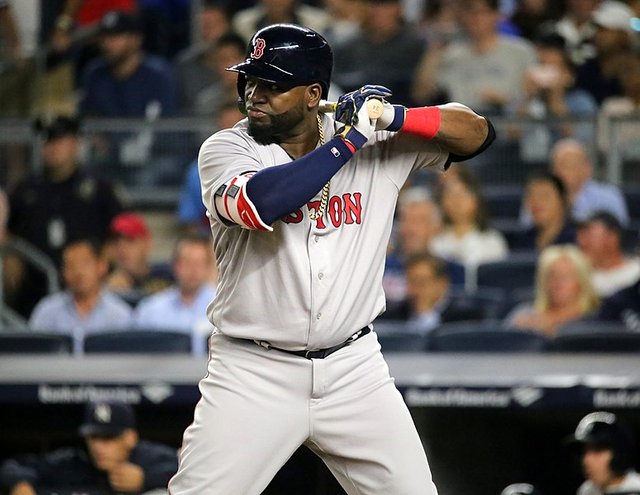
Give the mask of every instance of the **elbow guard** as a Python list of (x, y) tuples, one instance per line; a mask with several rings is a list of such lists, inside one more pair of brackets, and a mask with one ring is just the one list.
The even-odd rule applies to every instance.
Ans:
[(254, 174), (254, 172), (237, 175), (219, 187), (215, 194), (215, 207), (219, 216), (246, 229), (264, 231), (271, 231), (274, 229), (265, 223), (261, 218), (255, 206), (246, 194), (246, 185), (249, 180)]

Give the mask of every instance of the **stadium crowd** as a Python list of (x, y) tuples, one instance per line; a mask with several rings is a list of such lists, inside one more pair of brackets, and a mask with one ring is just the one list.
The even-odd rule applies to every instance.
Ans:
[[(459, 101), (495, 119), (499, 137), (487, 152), (442, 174), (423, 172), (413, 175), (400, 195), (383, 281), (388, 311), (379, 317), (390, 327), (430, 335), (452, 322), (492, 322), (500, 331), (521, 330), (542, 335), (549, 347), (570, 323), (615, 324), (618, 332), (640, 333), (640, 41), (640, 0), (234, 0), (111, 0), (0, 0), (0, 129), (14, 129), (15, 122), (28, 123), (28, 139), (0, 137), (0, 255), (2, 279), (0, 331), (68, 334), (74, 355), (83, 354), (85, 337), (104, 332), (175, 332), (189, 335), (191, 353), (203, 357), (210, 328), (205, 309), (216, 293), (217, 273), (206, 213), (201, 200), (196, 158), (204, 121), (208, 134), (241, 120), (235, 74), (224, 69), (244, 59), (248, 39), (258, 28), (283, 21), (304, 24), (323, 34), (333, 46), (335, 61), (329, 100), (367, 84), (382, 84), (394, 91), (390, 101), (412, 107)], [(172, 235), (162, 239), (148, 224), (149, 211), (133, 201), (137, 190), (169, 186), (180, 192), (168, 203)], [(170, 119), (198, 119), (200, 127), (155, 130), (154, 125)], [(614, 153), (623, 165), (618, 183), (609, 180), (603, 163)], [(158, 258), (158, 244), (172, 244), (170, 257)]]

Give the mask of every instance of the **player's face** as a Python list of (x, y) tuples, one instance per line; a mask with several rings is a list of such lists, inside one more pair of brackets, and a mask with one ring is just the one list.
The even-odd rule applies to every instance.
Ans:
[(290, 87), (268, 82), (250, 76), (246, 78), (245, 93), (245, 99), (249, 124), (249, 132), (256, 141), (261, 144), (281, 143), (296, 135), (301, 131), (305, 117), (305, 102), (304, 97), (306, 90), (306, 86), (300, 86)]
[(611, 484), (613, 477), (612, 473), (609, 467), (613, 456), (613, 452), (608, 449), (601, 449), (587, 448), (584, 452), (582, 460), (583, 469), (586, 477), (600, 488), (604, 488)]
[(126, 430), (120, 435), (113, 437), (89, 436), (84, 439), (94, 465), (101, 471), (110, 471), (119, 465), (127, 461), (130, 453), (137, 441), (137, 434), (132, 430)]

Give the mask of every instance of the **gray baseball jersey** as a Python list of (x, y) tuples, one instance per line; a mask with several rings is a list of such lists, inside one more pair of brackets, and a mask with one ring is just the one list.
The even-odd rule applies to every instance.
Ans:
[[(208, 209), (219, 270), (218, 294), (208, 309), (208, 317), (220, 332), (228, 336), (266, 341), (275, 346), (290, 349), (315, 349), (328, 347), (344, 341), (359, 329), (371, 323), (386, 308), (382, 285), (384, 259), (392, 226), (393, 215), (399, 191), (411, 171), (425, 167), (444, 167), (449, 154), (436, 143), (407, 134), (379, 131), (340, 170), (330, 181), (330, 196), (326, 214), (314, 221), (310, 220), (308, 211), (317, 209), (320, 203), (320, 194), (306, 205), (274, 223), (272, 232), (254, 231), (230, 223), (216, 212), (214, 196), (219, 187), (235, 176), (292, 161), (290, 156), (278, 144), (258, 145), (248, 133), (246, 118), (233, 128), (219, 131), (204, 142), (199, 153), (199, 167), (204, 202)], [(334, 135), (334, 122), (330, 115), (323, 115), (323, 129), (327, 141)]]

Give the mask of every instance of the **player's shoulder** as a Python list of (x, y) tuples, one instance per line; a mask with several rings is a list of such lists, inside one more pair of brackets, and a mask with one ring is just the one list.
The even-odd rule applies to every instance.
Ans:
[(252, 139), (248, 132), (248, 120), (245, 118), (237, 123), (232, 127), (218, 130), (211, 135), (203, 142), (202, 147), (209, 147), (213, 145), (230, 142), (235, 143), (252, 140)]

